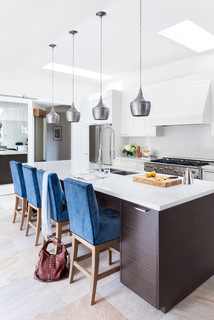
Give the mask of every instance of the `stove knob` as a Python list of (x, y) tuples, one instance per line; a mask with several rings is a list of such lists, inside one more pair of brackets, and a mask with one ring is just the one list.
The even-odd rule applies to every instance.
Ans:
[(169, 167), (169, 170), (172, 170), (172, 167)]
[(154, 170), (157, 170), (157, 167), (154, 167)]
[(162, 172), (164, 170), (161, 168), (159, 168), (159, 171)]
[(168, 170), (168, 167), (165, 167), (165, 170)]
[(175, 173), (178, 173), (178, 170), (174, 170)]
[(153, 165), (150, 165), (151, 170), (153, 167)]
[(149, 169), (149, 165), (147, 163), (145, 166), (146, 169)]

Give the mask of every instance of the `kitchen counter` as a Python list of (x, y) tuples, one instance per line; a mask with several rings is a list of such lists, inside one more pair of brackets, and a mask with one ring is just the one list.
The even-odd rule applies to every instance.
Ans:
[[(110, 174), (109, 177), (90, 181), (93, 185), (95, 190), (112, 196), (118, 198), (128, 201), (159, 211), (179, 205), (204, 196), (214, 193), (214, 183), (209, 181), (195, 180), (192, 185), (185, 185), (183, 184), (167, 188), (163, 188), (135, 182), (132, 179), (132, 175), (122, 176), (115, 174)], [(81, 163), (73, 161), (54, 161), (52, 162), (37, 162), (30, 164), (40, 169), (56, 172), (60, 179), (64, 180), (65, 178), (75, 176), (81, 173), (89, 172), (89, 163)]]
[(24, 154), (28, 154), (28, 152), (23, 152), (12, 150), (8, 150), (6, 149), (2, 150), (4, 149), (0, 149), (0, 156), (3, 155), (3, 156), (8, 155), (17, 155)]
[[(95, 190), (99, 209), (110, 208), (120, 211), (121, 227), (120, 245), (121, 249), (120, 262), (121, 260), (120, 279), (122, 283), (152, 305), (165, 313), (182, 300), (212, 276), (214, 271), (214, 182), (195, 180), (192, 185), (179, 185), (167, 188), (162, 188), (132, 181), (132, 176), (121, 176), (112, 174), (108, 177), (91, 181)], [(74, 161), (59, 161), (53, 162), (31, 163), (38, 168), (55, 172), (63, 179), (87, 172), (91, 169), (88, 163), (78, 163)]]

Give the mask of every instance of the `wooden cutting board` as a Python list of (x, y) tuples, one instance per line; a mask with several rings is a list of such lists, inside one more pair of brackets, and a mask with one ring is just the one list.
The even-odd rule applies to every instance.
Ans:
[(162, 176), (151, 177), (149, 178), (144, 175), (141, 175), (137, 176), (133, 176), (133, 181), (143, 183), (152, 185), (162, 187), (169, 187), (177, 185), (182, 183), (182, 179), (181, 178), (169, 179), (158, 181), (156, 179), (157, 177), (161, 177)]

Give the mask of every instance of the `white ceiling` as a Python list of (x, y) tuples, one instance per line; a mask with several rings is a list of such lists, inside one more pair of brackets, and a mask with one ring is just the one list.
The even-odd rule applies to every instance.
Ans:
[[(24, 65), (31, 66), (40, 70), (45, 64), (49, 63), (51, 54), (48, 44), (55, 41), (58, 45), (55, 51), (55, 62), (71, 65), (71, 37), (67, 32), (72, 29), (80, 31), (76, 36), (76, 67), (83, 68), (97, 72), (99, 68), (99, 18), (94, 14), (100, 10), (105, 10), (108, 14), (103, 19), (103, 64), (103, 72), (115, 76), (137, 71), (139, 59), (139, 0), (45, 0), (21, 0), (17, 1), (7, 0), (1, 0), (0, 23), (1, 48), (0, 57), (0, 70), (6, 70)], [(198, 54), (157, 34), (161, 30), (187, 19), (192, 21), (208, 31), (214, 34), (214, 22), (213, 18), (214, 6), (214, 0), (143, 0), (143, 68), (147, 69), (196, 56)], [(46, 70), (42, 72), (50, 72)]]

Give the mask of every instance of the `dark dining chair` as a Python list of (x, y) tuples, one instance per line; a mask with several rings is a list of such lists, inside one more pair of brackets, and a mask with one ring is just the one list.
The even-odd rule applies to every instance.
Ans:
[[(99, 264), (99, 253), (106, 250), (120, 242), (120, 213), (112, 209), (104, 209), (99, 211), (95, 194), (92, 184), (79, 181), (68, 178), (64, 180), (65, 193), (67, 202), (70, 225), (70, 229), (72, 233), (72, 249), (73, 255), (71, 259), (69, 279), (71, 284), (73, 280), (75, 267), (91, 279), (90, 302), (92, 306), (94, 303), (96, 291), (97, 281), (120, 270), (120, 266), (117, 266), (102, 273), (98, 274)], [(92, 270), (90, 274), (79, 262), (89, 257), (92, 256)], [(90, 253), (80, 257), (77, 257), (78, 253), (78, 244), (81, 243), (90, 249)]]
[[(21, 216), (20, 223), (20, 230), (22, 230), (26, 211), (27, 207), (27, 197), (26, 190), (23, 173), (22, 164), (22, 163), (15, 161), (10, 161), (10, 168), (13, 182), (14, 186), (15, 198), (15, 205), (13, 219), (13, 223), (15, 223), (17, 215), (18, 214), (22, 215)], [(19, 202), (21, 202), (21, 204), (19, 207)]]
[(28, 236), (30, 226), (31, 227), (33, 227), (36, 231), (35, 247), (36, 246), (38, 245), (41, 227), (41, 200), (37, 176), (37, 169), (28, 165), (23, 165), (23, 171), (25, 184), (26, 188), (28, 205), (28, 212), (27, 219), (26, 232), (26, 236)]

